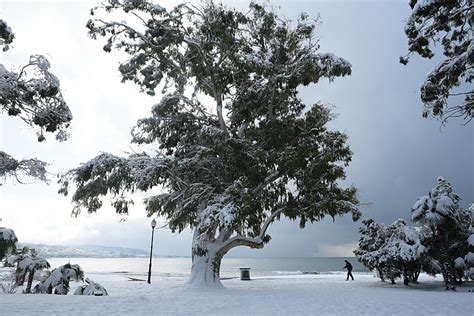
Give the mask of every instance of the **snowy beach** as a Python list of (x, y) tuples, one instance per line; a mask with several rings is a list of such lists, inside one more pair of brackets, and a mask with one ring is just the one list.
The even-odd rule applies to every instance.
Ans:
[[(1, 315), (38, 315), (46, 313), (52, 315), (190, 315), (348, 315), (468, 315), (472, 313), (473, 292), (466, 292), (474, 287), (472, 282), (458, 288), (458, 292), (444, 292), (441, 278), (433, 278), (422, 274), (419, 284), (406, 287), (401, 284), (392, 285), (387, 282), (381, 282), (368, 273), (354, 273), (355, 281), (345, 281), (345, 276), (342, 272), (329, 274), (255, 277), (250, 281), (242, 281), (238, 278), (228, 279), (222, 281), (225, 288), (193, 288), (186, 285), (186, 277), (155, 277), (151, 285), (138, 281), (128, 281), (127, 276), (98, 274), (91, 277), (106, 287), (109, 292), (109, 297), (42, 295), (0, 295)], [(77, 284), (72, 284), (74, 290)]]

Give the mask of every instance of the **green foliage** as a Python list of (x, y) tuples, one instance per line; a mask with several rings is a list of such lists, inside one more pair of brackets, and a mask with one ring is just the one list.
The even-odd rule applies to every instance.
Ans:
[[(49, 61), (42, 55), (32, 55), (26, 65), (22, 67), (20, 71), (8, 71), (0, 62), (0, 113), (19, 118), (29, 126), (38, 128), (37, 138), (40, 143), (45, 140), (45, 133), (56, 134), (56, 140), (63, 141), (69, 137), (67, 130), (72, 119), (72, 115), (61, 93), (59, 80), (49, 71), (50, 65)], [(21, 183), (20, 176), (26, 176), (46, 182), (46, 163), (34, 158), (30, 159), (18, 160), (0, 150), (0, 178), (14, 177)], [(0, 46), (3, 46), (3, 51), (8, 50), (14, 38), (12, 30), (7, 26), (6, 22), (0, 19)]]
[[(72, 184), (76, 187), (73, 197), (76, 215), (83, 209), (93, 213), (102, 206), (101, 200), (107, 193), (119, 199), (112, 203), (118, 213), (128, 212), (132, 201), (126, 194), (163, 186), (164, 192), (144, 199), (148, 215), (165, 216), (172, 231), (180, 231), (189, 226), (197, 231), (200, 241), (212, 241), (221, 232), (222, 241), (228, 240), (232, 234), (248, 238), (241, 242), (262, 244), (271, 238), (265, 233), (269, 223), (283, 215), (300, 222), (301, 228), (328, 215), (334, 217), (348, 213), (356, 220), (360, 215), (355, 187), (343, 188), (338, 184), (345, 178), (345, 169), (352, 157), (345, 134), (327, 129), (327, 124), (333, 117), (328, 108), (319, 102), (308, 108), (298, 96), (298, 87), (351, 74), (351, 64), (331, 54), (316, 53), (319, 47), (314, 37), (316, 22), (303, 13), (295, 26), (261, 5), (253, 2), (246, 14), (210, 1), (203, 2), (202, 7), (180, 5), (169, 11), (144, 1), (109, 1), (102, 7), (108, 12), (123, 10), (140, 24), (93, 19), (86, 24), (93, 39), (101, 37), (106, 39), (105, 51), (122, 50), (130, 55), (130, 59), (119, 66), (123, 81), (134, 81), (145, 93), (154, 94), (157, 88), (162, 86), (164, 95), (159, 103), (153, 106), (150, 117), (139, 120), (133, 131), (133, 142), (139, 144), (156, 144), (157, 151), (154, 156), (144, 153), (124, 158), (103, 154), (62, 176), (60, 193), (67, 195)], [(197, 242), (194, 249), (207, 249)]]
[[(471, 88), (474, 77), (473, 67), (474, 61), (474, 51), (472, 30), (474, 25), (474, 8), (471, 1), (465, 0), (439, 1), (433, 1), (411, 0), (410, 5), (412, 12), (404, 29), (408, 40), (409, 55), (399, 59), (402, 64), (407, 64), (411, 53), (416, 53), (425, 58), (431, 58), (435, 55), (434, 48), (438, 43), (442, 46), (445, 59), (434, 68), (428, 75), (421, 88), (421, 99), (425, 107), (423, 117), (431, 116), (445, 120), (451, 117), (461, 117), (469, 123), (474, 115), (474, 92)], [(467, 89), (455, 89), (465, 83)]]

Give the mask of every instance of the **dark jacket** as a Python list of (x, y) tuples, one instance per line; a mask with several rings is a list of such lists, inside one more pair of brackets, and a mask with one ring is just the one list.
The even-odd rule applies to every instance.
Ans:
[(348, 269), (346, 270), (351, 271), (353, 268), (351, 263), (347, 261), (346, 262), (346, 263), (344, 267), (342, 268), (344, 269)]

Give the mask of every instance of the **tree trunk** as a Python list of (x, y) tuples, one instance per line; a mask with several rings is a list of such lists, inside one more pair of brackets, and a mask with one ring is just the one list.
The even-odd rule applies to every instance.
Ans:
[(271, 214), (264, 222), (258, 237), (253, 238), (242, 236), (238, 234), (233, 235), (233, 230), (226, 228), (220, 228), (216, 237), (218, 226), (201, 232), (198, 228), (194, 228), (192, 254), (192, 263), (191, 274), (187, 284), (194, 286), (208, 286), (223, 287), (220, 278), (220, 267), (222, 259), (229, 250), (238, 246), (245, 246), (256, 249), (260, 249), (264, 247), (263, 237), (268, 227), (279, 214), (281, 214), (281, 208)]
[(408, 269), (406, 265), (406, 263), (403, 267), (402, 275), (403, 279), (403, 281), (404, 285), (408, 286), (409, 284), (409, 276)]
[(27, 286), (25, 290), (25, 293), (29, 294), (30, 292), (31, 294), (31, 289), (34, 277), (35, 271), (35, 269), (32, 269), (29, 273), (28, 277)]
[(382, 269), (376, 268), (378, 274), (380, 279), (381, 279), (382, 282), (385, 282), (385, 278), (381, 270)]
[(194, 286), (218, 287), (222, 287), (220, 279), (220, 268), (222, 257), (216, 253), (216, 251), (208, 249), (206, 254), (199, 254), (194, 253), (192, 257), (192, 263), (191, 274), (187, 284)]

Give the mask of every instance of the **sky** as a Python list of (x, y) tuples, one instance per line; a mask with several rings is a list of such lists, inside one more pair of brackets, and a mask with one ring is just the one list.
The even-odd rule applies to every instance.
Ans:
[[(342, 1), (272, 0), (271, 4), (284, 16), (295, 19), (302, 10), (313, 16), (320, 14), (322, 23), (317, 29), (322, 52), (331, 52), (350, 61), (353, 67), (351, 76), (337, 79), (333, 83), (323, 82), (300, 90), (301, 96), (308, 104), (322, 101), (332, 106), (338, 117), (329, 125), (348, 134), (353, 156), (344, 184), (357, 186), (364, 216), (388, 224), (399, 218), (409, 221), (411, 205), (434, 186), (439, 175), (444, 176), (462, 198), (461, 206), (465, 207), (474, 200), (474, 123), (464, 126), (462, 121), (453, 120), (443, 127), (438, 120), (423, 119), (418, 89), (426, 75), (439, 59), (427, 60), (414, 56), (406, 67), (399, 63), (399, 57), (407, 53), (407, 41), (402, 30), (410, 10), (407, 0)], [(91, 9), (98, 1), (2, 1), (0, 5), (0, 17), (12, 27), (16, 38), (10, 51), (0, 54), (0, 63), (10, 70), (26, 64), (31, 54), (44, 54), (51, 61), (53, 73), (60, 79), (63, 94), (74, 116), (71, 131), (72, 136), (67, 142), (59, 143), (50, 134), (46, 142), (38, 143), (34, 130), (17, 119), (0, 115), (0, 149), (18, 158), (36, 157), (49, 163), (52, 181), (48, 184), (31, 182), (21, 185), (8, 178), (0, 188), (0, 226), (13, 228), (21, 242), (53, 244), (91, 244), (148, 249), (151, 231), (150, 222), (141, 203), (136, 203), (127, 217), (116, 215), (106, 200), (102, 209), (96, 214), (81, 214), (78, 218), (71, 217), (70, 197), (59, 196), (54, 174), (73, 168), (103, 152), (121, 155), (140, 148), (130, 145), (130, 131), (138, 119), (147, 116), (153, 104), (160, 100), (160, 94), (151, 97), (139, 92), (137, 85), (121, 83), (117, 66), (127, 57), (119, 53), (106, 54), (102, 49), (104, 42), (89, 39), (85, 26)], [(298, 224), (284, 219), (273, 224), (268, 230), (273, 240), (262, 249), (254, 250), (240, 247), (232, 250), (228, 256), (270, 257), (349, 256), (357, 244), (360, 222), (353, 222), (349, 215), (310, 224), (302, 231)], [(180, 234), (170, 232), (165, 226), (164, 220), (159, 218), (155, 238), (155, 252), (161, 255), (189, 256), (191, 249), (191, 231), (186, 230)], [(250, 1), (222, 1), (244, 10)], [(179, 1), (154, 1), (168, 9)], [(137, 202), (147, 195), (137, 195)]]

